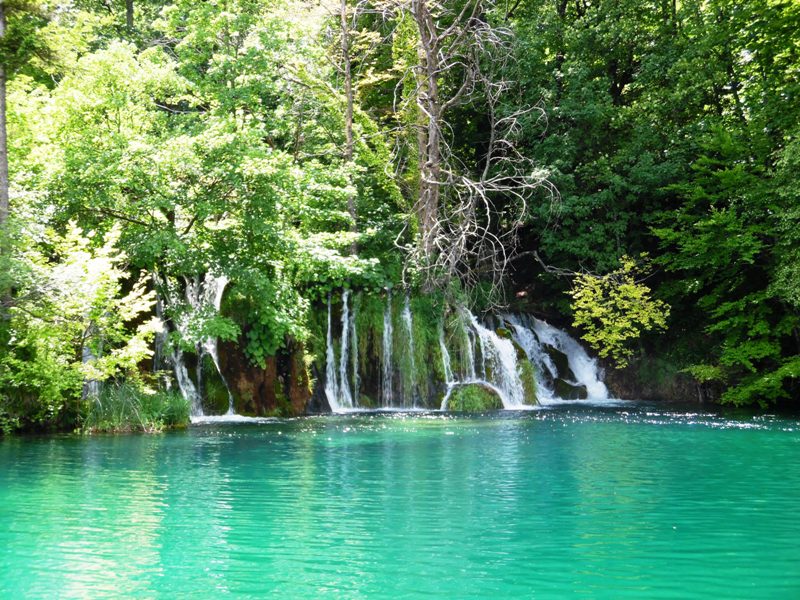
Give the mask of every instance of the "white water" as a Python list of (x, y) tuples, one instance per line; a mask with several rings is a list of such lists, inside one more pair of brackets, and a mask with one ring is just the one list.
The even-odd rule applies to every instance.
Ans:
[[(467, 359), (466, 364), (467, 369), (464, 377), (468, 380), (473, 381), (477, 379), (475, 368), (474, 335), (470, 329), (466, 325), (462, 325), (464, 331), (466, 342)], [(467, 322), (469, 322), (472, 316), (469, 312), (465, 310)]]
[(351, 345), (351, 370), (353, 378), (353, 385), (352, 404), (356, 405), (360, 396), (360, 380), (358, 368), (358, 340), (356, 323), (357, 321), (358, 295), (353, 298), (352, 313), (349, 324), (350, 328)]
[(190, 412), (192, 416), (203, 416), (203, 412), (202, 403), (196, 387), (189, 375), (183, 357), (183, 351), (177, 348), (172, 351), (171, 356), (177, 383), (183, 397), (190, 402)]
[(190, 417), (190, 422), (195, 425), (212, 424), (249, 424), (270, 423), (280, 420), (274, 417), (250, 417), (233, 413), (234, 414), (216, 415), (199, 415)]
[[(522, 315), (502, 315), (499, 319), (510, 327), (514, 341), (502, 336), (465, 309), (459, 309), (459, 329), (450, 333), (452, 339), (460, 340), (460, 367), (455, 374), (444, 327), (440, 328), (438, 340), (444, 377), (445, 393), (441, 408), (446, 409), (452, 391), (460, 385), (477, 384), (496, 392), (505, 409), (517, 410), (527, 408), (519, 361), (518, 347), (522, 348), (530, 361), (534, 364), (538, 399), (543, 404), (565, 401), (555, 393), (553, 383), (558, 378), (576, 386), (586, 386), (588, 403), (608, 400), (608, 392), (597, 364), (578, 343), (566, 333), (538, 319)], [(380, 369), (379, 404), (382, 410), (406, 410), (424, 406), (426, 400), (414, 386), (419, 377), (413, 324), (415, 316), (407, 296), (398, 319), (403, 338), (395, 340), (394, 322), (391, 290), (387, 290), (383, 319), (382, 353)], [(355, 313), (358, 299), (345, 290), (342, 300), (340, 352), (337, 357), (334, 342), (332, 306), (329, 297), (325, 392), (332, 410), (337, 413), (359, 410), (359, 361)], [(561, 373), (546, 348), (551, 347), (563, 353), (573, 374)], [(394, 351), (409, 352), (409, 361), (396, 359)], [(395, 389), (395, 377), (402, 377), (402, 385)], [(404, 363), (411, 372), (401, 372), (400, 367)], [(355, 386), (356, 396), (350, 389), (351, 382)]]
[[(515, 315), (504, 315), (505, 320), (511, 325), (514, 338), (523, 349), (535, 368), (537, 391), (537, 395), (540, 401), (545, 400), (551, 400), (555, 399), (555, 393), (550, 382), (558, 376), (557, 369), (550, 356), (542, 347), (538, 339), (531, 329), (523, 325), (520, 318)], [(546, 372), (550, 377), (543, 377)]]
[(350, 387), (348, 374), (349, 344), (349, 338), (351, 330), (349, 303), (349, 290), (344, 290), (342, 297), (343, 307), (341, 321), (342, 329), (341, 344), (339, 362), (339, 408), (353, 408), (353, 399)]
[[(182, 395), (190, 404), (190, 415), (195, 416), (203, 416), (202, 400), (195, 384), (189, 375), (183, 356), (183, 352), (176, 344), (171, 353), (173, 368), (178, 386)], [(193, 313), (199, 310), (200, 300), (200, 285), (198, 280), (185, 278), (185, 298)], [(175, 322), (175, 326), (181, 337), (186, 337), (189, 328), (190, 314), (183, 313)]]
[(384, 313), (382, 354), (382, 405), (385, 407), (393, 407), (393, 375), (392, 352), (393, 336), (392, 313), (392, 302), (391, 289), (387, 287), (387, 305)]
[[(497, 387), (505, 409), (516, 409), (525, 406), (524, 389), (519, 373), (516, 349), (510, 340), (502, 338), (495, 332), (485, 327), (480, 323), (475, 315), (470, 315), (472, 327), (479, 339), (481, 348), (483, 380)], [(486, 376), (490, 371), (491, 377)]]
[(326, 369), (325, 392), (328, 402), (332, 411), (336, 412), (340, 410), (339, 393), (334, 346), (333, 348), (332, 314), (331, 297), (329, 294), (328, 301), (327, 330)]
[(442, 327), (439, 333), (439, 342), (443, 365), (443, 369), (445, 377), (445, 383), (449, 385), (450, 383), (454, 381), (450, 355), (445, 343), (444, 328)]
[[(203, 300), (206, 305), (212, 307), (216, 315), (219, 314), (222, 298), (229, 279), (223, 275), (217, 277), (207, 272), (204, 282)], [(226, 390), (228, 398), (228, 408), (227, 415), (234, 415), (234, 399), (231, 390), (227, 381), (221, 370), (218, 351), (218, 339), (215, 337), (207, 337), (202, 342), (202, 349), (210, 356), (218, 374)], [(200, 359), (202, 362), (202, 355)]]
[(410, 372), (406, 378), (409, 383), (409, 389), (404, 391), (404, 405), (410, 394), (411, 400), (411, 404), (414, 409), (418, 404), (418, 395), (415, 386), (416, 377), (415, 348), (413, 330), (413, 320), (410, 305), (410, 298), (408, 293), (405, 298), (404, 306), (401, 316), (406, 333), (410, 357)]
[(591, 402), (601, 402), (609, 399), (609, 392), (602, 380), (602, 372), (595, 359), (591, 358), (582, 346), (567, 333), (539, 319), (512, 315), (507, 315), (503, 317), (512, 325), (515, 339), (526, 352), (529, 358), (537, 367), (537, 384), (540, 394), (540, 400), (549, 401), (564, 401), (557, 397), (541, 375), (546, 369), (551, 378), (559, 377), (555, 365), (542, 346), (549, 346), (563, 353), (575, 378), (571, 383), (584, 386), (587, 391), (587, 400)]

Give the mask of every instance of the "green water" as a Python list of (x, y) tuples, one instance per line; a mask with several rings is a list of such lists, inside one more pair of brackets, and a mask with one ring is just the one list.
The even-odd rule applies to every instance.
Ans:
[(212, 425), (156, 436), (62, 437), (0, 440), (0, 597), (215, 597), (229, 594), (294, 598), (532, 597), (673, 598), (800, 598), (800, 425), (799, 421), (770, 417), (731, 417), (650, 407), (627, 406), (615, 408), (564, 408), (478, 418), (455, 418), (438, 415), (311, 418), (246, 426)]

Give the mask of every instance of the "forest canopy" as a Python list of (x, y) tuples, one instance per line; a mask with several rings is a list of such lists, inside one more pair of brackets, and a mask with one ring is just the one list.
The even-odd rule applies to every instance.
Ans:
[[(797, 396), (800, 354), (800, 4), (795, 0), (342, 0), (96, 1), (0, 0), (0, 296), (0, 428), (80, 425), (92, 396), (91, 382), (115, 382), (152, 395), (163, 387), (147, 370), (182, 353), (197, 353), (209, 337), (230, 341), (254, 366), (312, 335), (310, 316), (335, 289), (378, 291), (393, 285), (480, 310), (513, 304), (569, 322), (611, 366), (665, 360), (721, 402), (764, 405)], [(198, 309), (204, 280), (224, 276), (231, 284), (223, 313)]]

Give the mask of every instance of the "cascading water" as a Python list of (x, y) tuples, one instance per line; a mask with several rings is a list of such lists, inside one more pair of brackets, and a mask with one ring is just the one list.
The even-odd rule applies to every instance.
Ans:
[(442, 327), (439, 332), (439, 342), (443, 365), (443, 370), (445, 377), (445, 383), (449, 386), (454, 380), (450, 355), (445, 343), (444, 328)]
[[(517, 409), (525, 406), (523, 385), (520, 377), (516, 350), (510, 340), (502, 338), (495, 332), (483, 326), (474, 315), (470, 314), (472, 327), (479, 339), (482, 357), (481, 363), (484, 380), (498, 388), (505, 409)], [(486, 373), (491, 373), (491, 378), (487, 377)]]
[[(220, 310), (223, 295), (229, 281), (225, 275), (217, 276), (207, 273), (204, 282), (204, 303), (213, 308), (215, 313), (218, 314)], [(210, 356), (218, 374), (226, 390), (228, 398), (228, 415), (234, 415), (234, 399), (228, 383), (221, 370), (218, 351), (218, 339), (215, 337), (207, 337), (202, 342), (202, 347), (205, 353)], [(202, 363), (202, 355), (200, 359)]]
[(358, 338), (356, 325), (359, 302), (359, 296), (356, 295), (353, 300), (352, 309), (352, 315), (350, 319), (351, 355), (351, 370), (353, 378), (353, 385), (352, 404), (356, 405), (360, 397), (360, 379), (358, 369)]
[(339, 395), (339, 388), (337, 378), (337, 374), (334, 348), (333, 343), (332, 318), (332, 306), (331, 297), (329, 294), (328, 299), (327, 332), (326, 369), (325, 392), (328, 402), (332, 411), (336, 412), (340, 410)]
[(201, 399), (196, 387), (189, 375), (183, 356), (183, 351), (179, 349), (173, 349), (171, 356), (177, 383), (183, 397), (189, 401), (191, 416), (204, 416)]
[[(537, 397), (545, 403), (562, 400), (558, 393), (567, 388), (584, 390), (589, 400), (603, 400), (609, 396), (596, 362), (568, 334), (532, 317), (521, 315), (502, 315), (483, 322), (463, 307), (457, 312), (456, 329), (441, 327), (438, 338), (445, 388), (442, 409), (446, 409), (450, 395), (458, 386), (476, 384), (495, 393), (505, 409), (519, 410), (530, 407), (533, 380), (519, 358), (526, 355), (533, 365)], [(383, 325), (380, 364), (374, 364), (375, 372), (362, 363), (365, 372), (374, 374), (366, 384), (382, 408), (403, 409), (425, 406), (428, 395), (421, 394), (416, 382), (427, 377), (416, 371), (429, 365), (418, 365), (414, 326), (415, 316), (408, 296), (396, 317), (401, 337), (396, 339), (391, 289), (387, 289), (383, 313)], [(358, 337), (355, 314), (361, 298), (344, 290), (342, 298), (341, 327), (338, 351), (335, 343), (334, 320), (331, 298), (328, 299), (328, 319), (325, 392), (332, 410), (338, 412), (361, 408)], [(446, 335), (457, 342), (457, 364), (453, 363)], [(558, 349), (558, 361), (553, 359), (554, 349)], [(511, 335), (502, 332), (507, 327)]]
[[(200, 339), (196, 346), (197, 350), (196, 383), (190, 376), (184, 358), (183, 350), (176, 346), (171, 350), (171, 360), (177, 383), (183, 397), (190, 402), (191, 417), (204, 416), (202, 402), (203, 364), (205, 356), (209, 356), (226, 390), (228, 398), (228, 415), (234, 415), (234, 399), (228, 383), (221, 370), (218, 349), (218, 341), (216, 337), (211, 336)], [(207, 312), (219, 313), (224, 292), (229, 282), (228, 278), (223, 275), (216, 276), (208, 271), (201, 282), (199, 277), (185, 278), (184, 298), (189, 310), (183, 312), (174, 321), (174, 327), (183, 338), (187, 337), (191, 327), (191, 321), (199, 314)], [(177, 294), (176, 283), (165, 280), (163, 288), (167, 305), (175, 305), (174, 299)], [(156, 343), (157, 353), (162, 353), (166, 340), (166, 332), (162, 332), (162, 338)], [(164, 306), (160, 300), (156, 310), (159, 317), (163, 318)]]
[(393, 373), (392, 354), (393, 336), (392, 313), (392, 303), (391, 288), (387, 288), (387, 303), (384, 314), (383, 326), (382, 363), (382, 405), (385, 407), (393, 407)]
[(407, 337), (410, 360), (410, 373), (406, 374), (409, 381), (409, 390), (404, 390), (404, 405), (410, 393), (412, 407), (417, 407), (418, 403), (418, 395), (415, 387), (415, 383), (417, 374), (415, 356), (415, 348), (413, 330), (413, 319), (410, 307), (410, 297), (406, 294), (403, 310), (401, 315)]
[(550, 356), (544, 349), (536, 336), (531, 329), (523, 325), (520, 317), (513, 315), (505, 315), (505, 319), (511, 326), (514, 339), (523, 349), (535, 368), (537, 388), (537, 394), (540, 400), (545, 399), (551, 400), (556, 396), (551, 383), (558, 376), (557, 369)]
[[(477, 379), (475, 368), (475, 353), (474, 349), (475, 341), (475, 337), (471, 330), (465, 326), (463, 328), (466, 341), (466, 352), (467, 356), (466, 363), (466, 371), (465, 376), (467, 380), (473, 381)], [(471, 317), (471, 313), (464, 311), (466, 313), (468, 322)]]
[(349, 360), (349, 341), (351, 330), (349, 303), (350, 290), (344, 290), (342, 297), (343, 306), (341, 319), (342, 331), (339, 364), (339, 408), (353, 408), (353, 397), (351, 391), (347, 369)]
[(543, 400), (561, 400), (554, 391), (550, 382), (565, 375), (559, 373), (556, 366), (547, 351), (547, 347), (557, 350), (565, 356), (574, 380), (567, 383), (585, 387), (587, 399), (593, 401), (603, 401), (609, 398), (608, 390), (602, 379), (602, 372), (595, 359), (591, 358), (580, 344), (565, 332), (541, 320), (529, 316), (505, 315), (505, 319), (512, 327), (515, 339), (525, 351), (529, 358), (537, 367), (537, 385)]
[[(171, 360), (177, 383), (182, 396), (190, 403), (190, 416), (203, 416), (202, 399), (197, 387), (189, 375), (185, 361), (183, 351), (178, 345), (174, 345), (171, 354)], [(186, 279), (185, 298), (192, 312), (199, 310), (199, 281)], [(190, 314), (184, 313), (174, 320), (174, 326), (182, 338), (188, 334)], [(165, 291), (168, 298), (172, 298), (175, 285), (168, 280), (165, 283)]]

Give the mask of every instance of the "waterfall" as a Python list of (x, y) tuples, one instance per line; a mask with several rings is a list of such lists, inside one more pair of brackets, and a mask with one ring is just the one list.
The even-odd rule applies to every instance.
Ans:
[(383, 328), (383, 333), (382, 380), (382, 405), (390, 408), (393, 404), (393, 380), (392, 348), (393, 340), (392, 313), (392, 303), (391, 288), (387, 288), (387, 305), (384, 313)]
[[(185, 362), (183, 349), (174, 343), (169, 357), (181, 395), (190, 402), (191, 417), (204, 416), (202, 403), (203, 377), (202, 369), (205, 355), (210, 356), (218, 374), (227, 392), (228, 400), (228, 414), (233, 414), (233, 395), (220, 367), (217, 337), (207, 336), (196, 341), (197, 362), (196, 367), (196, 379), (192, 380)], [(183, 295), (188, 310), (181, 310), (172, 319), (172, 325), (183, 340), (191, 339), (189, 333), (197, 327), (193, 320), (208, 314), (219, 314), (222, 298), (229, 281), (225, 275), (217, 276), (208, 271), (201, 282), (199, 275), (191, 278), (184, 277), (185, 286)], [(168, 309), (176, 309), (181, 305), (178, 300), (179, 288), (176, 281), (153, 274), (154, 283), (162, 286), (156, 308), (156, 315), (163, 321)], [(157, 333), (154, 369), (159, 368), (167, 341), (167, 331)]]
[[(225, 275), (217, 276), (207, 273), (204, 282), (203, 298), (205, 305), (213, 308), (215, 314), (219, 314), (223, 295), (229, 281)], [(234, 407), (234, 399), (231, 390), (227, 381), (221, 370), (218, 351), (218, 339), (215, 337), (207, 337), (202, 342), (203, 351), (210, 356), (218, 374), (226, 390), (228, 398), (228, 409), (227, 414), (231, 415), (235, 414)], [(199, 359), (202, 365), (203, 356), (201, 352)]]
[(335, 364), (335, 355), (333, 343), (332, 315), (331, 297), (329, 293), (328, 300), (327, 331), (326, 370), (325, 393), (331, 409), (334, 413), (340, 409), (336, 367)]
[(354, 406), (358, 406), (360, 395), (360, 380), (358, 368), (358, 361), (359, 355), (357, 329), (356, 324), (360, 295), (356, 295), (353, 300), (352, 313), (350, 321), (351, 353), (351, 366), (353, 381), (353, 386), (352, 402)]
[[(183, 398), (190, 402), (190, 416), (203, 416), (202, 399), (197, 387), (188, 372), (183, 351), (178, 344), (173, 344), (170, 357), (177, 384)], [(189, 329), (191, 316), (199, 310), (199, 284), (196, 279), (192, 280), (185, 278), (185, 299), (191, 310), (189, 314), (182, 312), (173, 320), (173, 325), (181, 337), (185, 339)], [(173, 294), (178, 286), (165, 277), (164, 284), (164, 292), (168, 305), (174, 304)]]
[(554, 327), (543, 321), (533, 318), (534, 331), (542, 343), (556, 348), (565, 354), (570, 368), (574, 374), (578, 384), (586, 386), (589, 400), (608, 400), (608, 389), (601, 379), (602, 374), (595, 359), (590, 358), (581, 345), (565, 332)]
[[(467, 364), (466, 377), (469, 380), (477, 380), (475, 368), (474, 335), (470, 329), (464, 324), (464, 330), (466, 341)], [(471, 314), (466, 311), (467, 319), (471, 318)]]
[(566, 374), (560, 373), (552, 358), (548, 352), (548, 348), (556, 350), (564, 355), (574, 380), (567, 382), (573, 385), (585, 387), (588, 400), (607, 400), (609, 396), (608, 390), (602, 380), (602, 372), (595, 359), (591, 358), (580, 344), (565, 332), (550, 325), (544, 321), (531, 317), (512, 315), (505, 315), (504, 319), (511, 325), (516, 340), (536, 367), (537, 386), (542, 400), (561, 400), (554, 391), (552, 383), (557, 378), (565, 378)]
[(342, 297), (343, 306), (341, 319), (342, 329), (339, 368), (339, 382), (340, 408), (353, 408), (353, 400), (347, 370), (349, 355), (349, 338), (351, 330), (349, 303), (350, 290), (344, 290)]
[(451, 358), (445, 343), (444, 330), (443, 325), (439, 333), (439, 345), (442, 358), (444, 375), (445, 375), (445, 383), (449, 386), (454, 380), (451, 364)]
[(540, 399), (551, 400), (556, 396), (551, 383), (558, 376), (557, 369), (551, 357), (543, 348), (533, 331), (521, 323), (521, 318), (515, 315), (504, 315), (505, 320), (511, 325), (514, 338), (525, 352), (529, 360), (534, 364), (536, 377), (537, 393)]
[[(408, 347), (410, 355), (410, 374), (409, 372), (411, 403), (412, 407), (417, 407), (418, 402), (417, 393), (415, 385), (417, 374), (415, 360), (415, 350), (413, 330), (413, 324), (412, 315), (410, 307), (410, 298), (408, 293), (405, 298), (402, 314), (402, 320), (407, 335), (408, 343)], [(404, 405), (407, 405), (408, 394), (404, 389)]]
[[(451, 393), (460, 386), (474, 384), (496, 393), (505, 409), (518, 410), (530, 407), (527, 366), (521, 361), (529, 360), (533, 365), (537, 397), (544, 403), (583, 398), (593, 401), (607, 399), (608, 393), (597, 364), (576, 341), (566, 333), (540, 320), (524, 315), (499, 315), (482, 320), (462, 306), (457, 312), (453, 330), (442, 321), (438, 333), (438, 342), (445, 388), (441, 409), (446, 410)], [(412, 311), (410, 296), (406, 295), (401, 306), (393, 307), (392, 289), (387, 288), (384, 304), (375, 307), (378, 319), (383, 311), (382, 352), (379, 364), (365, 365), (366, 373), (374, 374), (375, 380), (367, 380), (368, 395), (374, 394), (379, 408), (398, 409), (429, 406), (430, 398), (422, 394), (416, 382), (423, 376), (418, 370), (430, 374), (430, 365), (420, 362), (417, 352), (420, 340), (415, 338), (415, 323), (419, 316)], [(366, 334), (357, 330), (356, 319), (362, 297), (345, 289), (342, 294), (341, 318), (334, 319), (331, 295), (328, 299), (325, 393), (333, 413), (359, 409), (360, 387), (358, 336)], [(458, 365), (452, 363), (452, 351), (457, 351)], [(433, 357), (433, 349), (425, 349), (425, 357)], [(395, 339), (395, 326), (400, 327), (400, 337)], [(448, 346), (448, 339), (455, 341), (455, 349)]]
[[(511, 341), (503, 338), (493, 331), (485, 327), (480, 323), (475, 315), (470, 314), (472, 328), (478, 337), (482, 354), (481, 364), (484, 375), (483, 379), (494, 385), (498, 390), (505, 409), (513, 409), (525, 406), (523, 385), (519, 374), (516, 349)], [(491, 373), (490, 377), (486, 377), (485, 373)]]
[(201, 399), (196, 387), (190, 377), (183, 356), (183, 351), (177, 348), (172, 351), (171, 356), (177, 383), (183, 397), (190, 402), (190, 410), (192, 416), (204, 416)]

